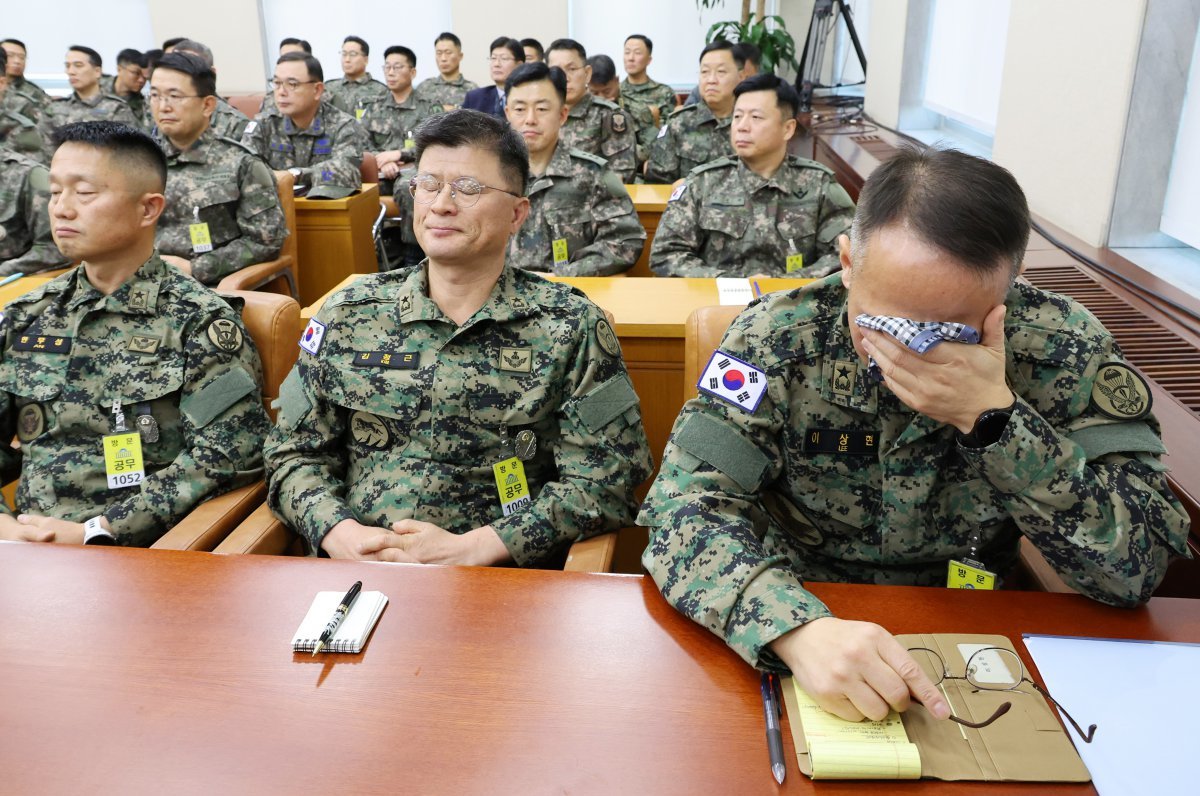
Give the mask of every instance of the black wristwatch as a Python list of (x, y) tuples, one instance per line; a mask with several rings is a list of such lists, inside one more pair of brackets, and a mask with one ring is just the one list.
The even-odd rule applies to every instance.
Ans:
[(978, 416), (969, 434), (958, 434), (959, 445), (970, 448), (981, 448), (989, 446), (997, 442), (1002, 435), (1011, 417), (1015, 401), (1007, 407), (987, 410)]

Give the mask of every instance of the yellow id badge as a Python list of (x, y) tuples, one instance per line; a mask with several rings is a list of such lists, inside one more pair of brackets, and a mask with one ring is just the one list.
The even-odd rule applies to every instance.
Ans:
[(410, 136), (410, 137), (405, 138), (404, 145), (404, 150), (413, 150), (415, 147), (415, 139)]
[(566, 265), (569, 261), (567, 240), (564, 238), (554, 239), (552, 245), (553, 261), (555, 266)]
[(208, 224), (204, 222), (189, 224), (189, 232), (192, 245), (192, 249), (194, 253), (202, 253), (209, 252), (213, 250)]
[(802, 254), (791, 254), (786, 259), (786, 272), (789, 273), (802, 269), (804, 266)]
[(521, 460), (512, 456), (493, 465), (494, 475), (504, 516), (508, 516), (531, 503), (531, 499), (526, 478)]
[(106, 474), (109, 488), (114, 489), (129, 487), (141, 484), (145, 476), (140, 434), (135, 431), (131, 433), (121, 433), (103, 436), (103, 443)]
[(355, 111), (355, 117), (357, 121), (361, 121), (365, 113), (365, 108), (357, 108)]
[(996, 574), (980, 567), (973, 566), (962, 561), (951, 560), (948, 567), (947, 588), (964, 589), (995, 590)]

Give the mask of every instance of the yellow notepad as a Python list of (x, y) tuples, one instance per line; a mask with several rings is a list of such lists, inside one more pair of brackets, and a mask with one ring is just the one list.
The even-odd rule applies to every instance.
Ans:
[[(377, 591), (362, 591), (353, 603), (348, 614), (338, 627), (329, 643), (323, 651), (331, 652), (360, 653), (388, 601), (385, 595)], [(324, 591), (317, 594), (311, 606), (292, 639), (293, 652), (313, 652), (324, 629), (345, 595), (345, 592)]]
[(921, 761), (917, 746), (910, 742), (899, 714), (893, 711), (882, 721), (849, 722), (825, 711), (797, 684), (794, 678), (789, 678), (796, 700), (811, 762), (813, 779), (919, 779), (921, 775)]

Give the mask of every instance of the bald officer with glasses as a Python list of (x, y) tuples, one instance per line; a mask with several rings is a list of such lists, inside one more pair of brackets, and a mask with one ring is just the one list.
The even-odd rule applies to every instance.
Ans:
[(411, 268), (369, 276), (332, 295), (303, 332), (300, 361), (281, 387), (279, 423), (267, 443), (270, 508), (306, 540), (310, 552), (342, 558), (467, 565), (560, 566), (571, 542), (622, 527), (634, 519), (634, 489), (649, 473), (651, 464), (638, 401), (625, 368), (617, 338), (601, 310), (575, 290), (505, 264), (506, 244), (528, 216), (528, 156), (521, 137), (503, 121), (476, 111), (460, 110), (430, 118), (418, 131), (415, 142), (414, 231), (428, 259)]

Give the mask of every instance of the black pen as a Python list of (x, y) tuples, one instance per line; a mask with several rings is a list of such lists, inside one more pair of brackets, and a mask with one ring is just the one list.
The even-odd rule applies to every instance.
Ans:
[(338, 628), (348, 613), (353, 603), (356, 599), (362, 587), (362, 581), (357, 581), (347, 592), (322, 633), (312, 655), (314, 656), (323, 649), (332, 638)]
[(772, 773), (777, 783), (782, 784), (786, 775), (781, 730), (779, 722), (780, 714), (780, 709), (776, 700), (773, 674), (764, 672), (761, 677), (761, 689), (763, 706), (766, 723), (766, 732), (770, 762)]

